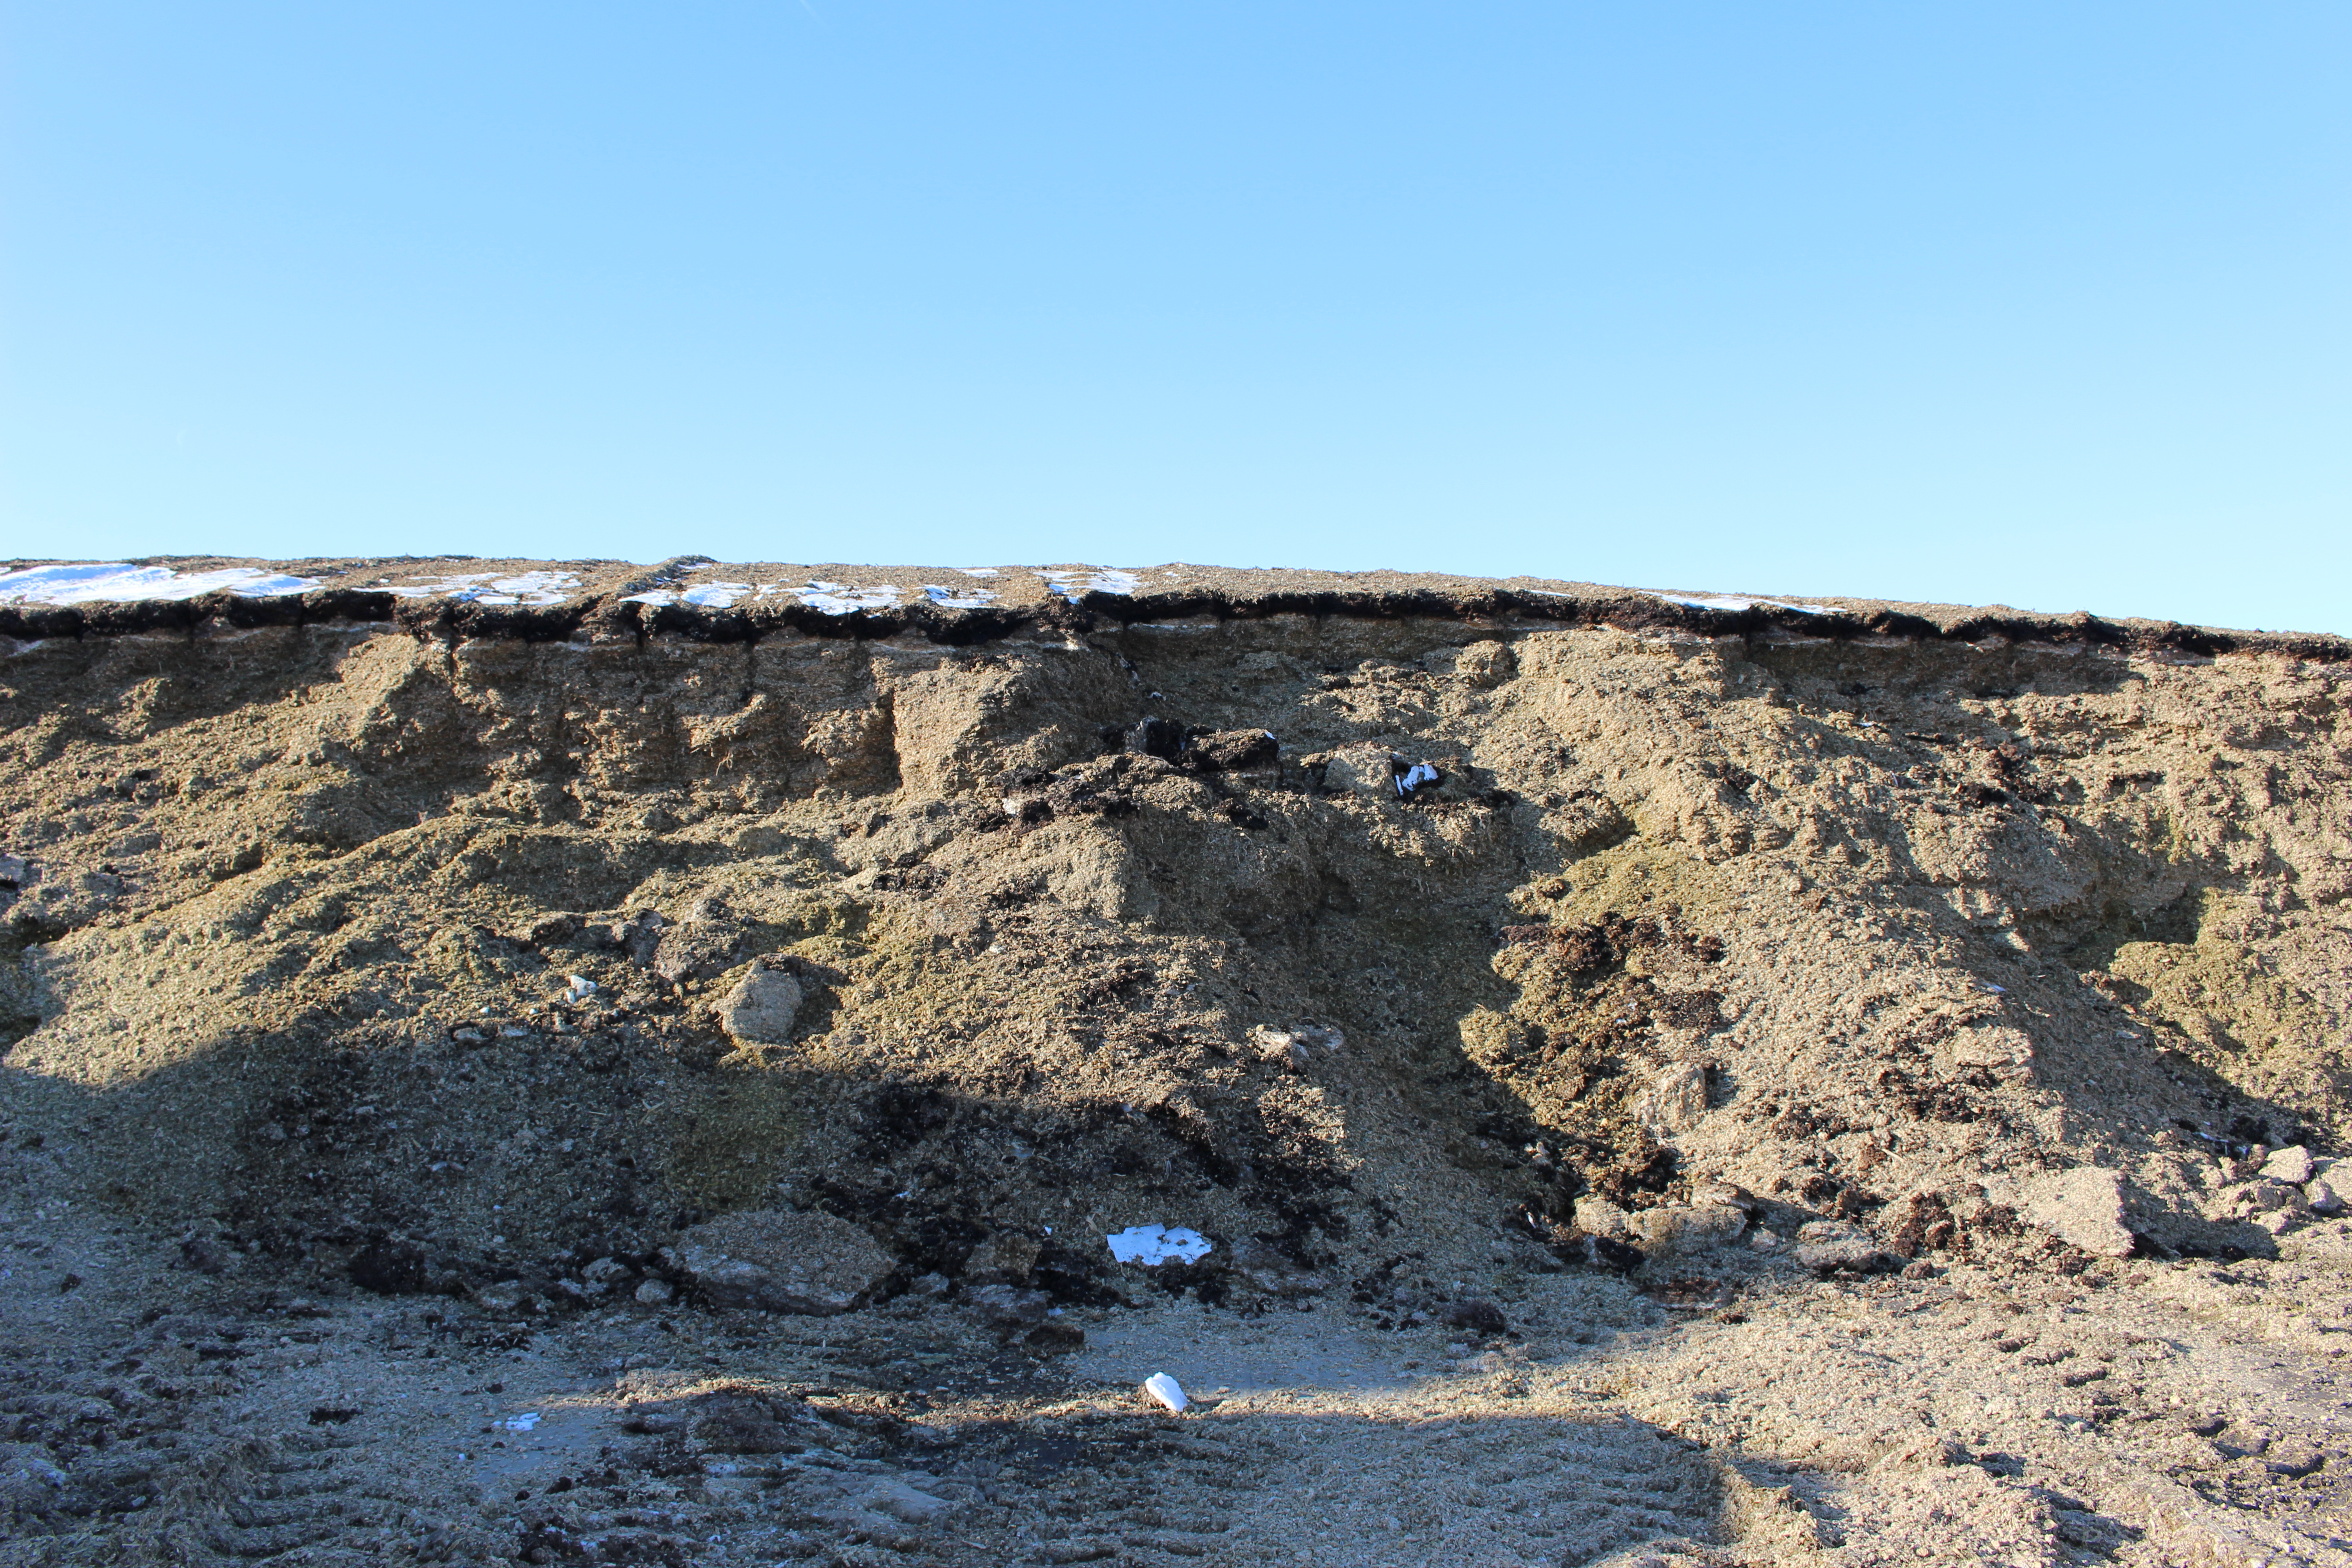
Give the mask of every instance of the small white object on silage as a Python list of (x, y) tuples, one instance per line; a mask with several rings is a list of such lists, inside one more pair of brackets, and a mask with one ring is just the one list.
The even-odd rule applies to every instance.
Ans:
[(1191, 1263), (1213, 1251), (1213, 1243), (1193, 1229), (1150, 1225), (1136, 1226), (1107, 1237), (1107, 1242), (1116, 1260), (1124, 1263), (1131, 1262), (1152, 1268), (1171, 1260)]
[(994, 602), (1000, 595), (993, 590), (971, 587), (959, 588), (925, 584), (921, 591), (935, 606), (951, 609), (978, 609)]
[(1055, 594), (1072, 603), (1078, 603), (1087, 593), (1100, 593), (1121, 595), (1132, 595), (1141, 584), (1141, 579), (1136, 572), (1105, 567), (1078, 567), (1065, 570), (1043, 571), (1039, 574)]
[(1174, 1378), (1163, 1373), (1157, 1373), (1146, 1380), (1142, 1386), (1144, 1391), (1172, 1413), (1181, 1415), (1188, 1408), (1190, 1401), (1181, 1385)]
[(1432, 764), (1425, 762), (1417, 763), (1394, 780), (1399, 796), (1408, 795), (1422, 784), (1437, 783), (1438, 772)]
[(184, 574), (162, 566), (135, 567), (126, 563), (80, 563), (37, 566), (0, 575), (0, 604), (71, 605), (79, 603), (187, 599), (224, 589), (240, 597), (268, 597), (297, 594), (317, 585), (319, 580), (239, 567)]

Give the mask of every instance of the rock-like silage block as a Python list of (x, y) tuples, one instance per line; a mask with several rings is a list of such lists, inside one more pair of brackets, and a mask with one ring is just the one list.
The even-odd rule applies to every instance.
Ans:
[(729, 1214), (687, 1230), (676, 1248), (676, 1264), (711, 1304), (813, 1315), (834, 1315), (863, 1304), (895, 1269), (896, 1261), (858, 1227), (823, 1213), (758, 1210)]
[(719, 1014), (721, 1025), (730, 1036), (743, 1044), (788, 1044), (804, 995), (797, 980), (789, 974), (756, 968), (731, 989), (722, 1002)]

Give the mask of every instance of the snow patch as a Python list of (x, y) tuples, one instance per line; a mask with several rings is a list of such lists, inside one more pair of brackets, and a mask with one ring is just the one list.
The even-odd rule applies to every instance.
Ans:
[(271, 597), (300, 593), (317, 585), (319, 581), (242, 566), (186, 574), (161, 566), (136, 567), (123, 562), (46, 564), (0, 575), (0, 604), (68, 605), (83, 603), (184, 600), (223, 590), (241, 597)]
[(1051, 590), (1069, 602), (1077, 603), (1089, 592), (1122, 595), (1133, 595), (1143, 584), (1137, 572), (1106, 567), (1076, 567), (1039, 573)]
[(1768, 599), (1709, 594), (1689, 595), (1654, 593), (1650, 595), (1664, 602), (1688, 607), (1741, 612), (1759, 607), (1784, 610), (1810, 615), (1834, 613), (1835, 606), (1801, 604)]
[(390, 585), (389, 591), (399, 598), (446, 598), (455, 602), (498, 605), (547, 606), (562, 604), (581, 583), (573, 574), (544, 570), (535, 570), (509, 575), (492, 574), (465, 574)]
[(921, 589), (931, 604), (942, 608), (956, 609), (978, 609), (996, 601), (999, 595), (994, 590), (982, 588), (957, 588), (926, 584)]
[(844, 616), (868, 609), (889, 608), (899, 604), (900, 590), (893, 584), (857, 586), (814, 580), (793, 592), (801, 603), (829, 615)]
[(892, 584), (861, 587), (837, 583), (812, 581), (799, 586), (783, 583), (753, 584), (734, 582), (706, 583), (684, 589), (657, 588), (625, 597), (622, 602), (662, 607), (681, 603), (707, 609), (730, 609), (744, 599), (762, 600), (777, 596), (790, 597), (829, 615), (843, 616), (866, 609), (893, 607), (899, 602), (900, 591)]

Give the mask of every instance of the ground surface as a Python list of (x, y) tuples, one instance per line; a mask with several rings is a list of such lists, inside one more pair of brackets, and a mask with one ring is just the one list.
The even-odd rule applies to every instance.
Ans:
[[(0, 785), (10, 962), (0, 985), (3, 1561), (1740, 1563), (2352, 1562), (2341, 1367), (2352, 1303), (2332, 1159), (2345, 1133), (2352, 862), (2345, 647), (2083, 617), (1322, 574), (751, 568), (684, 561), (653, 572), (586, 563), (291, 563), (280, 597), (0, 602)], [(1214, 1248), (1196, 1264), (1118, 1265), (1102, 1237), (1147, 1223), (1196, 1228)], [(859, 1303), (835, 1317), (760, 1310), (804, 1263)], [(751, 1283), (713, 1238), (781, 1237)], [(1178, 1417), (1135, 1393), (1157, 1371), (1202, 1397)]]

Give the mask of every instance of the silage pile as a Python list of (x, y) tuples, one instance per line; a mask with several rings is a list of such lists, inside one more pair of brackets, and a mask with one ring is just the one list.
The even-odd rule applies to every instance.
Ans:
[[(2346, 667), (2325, 648), (2194, 654), (2076, 637), (1803, 637), (1772, 626), (1562, 625), (1494, 610), (1302, 614), (1237, 592), (1154, 619), (1076, 594), (951, 634), (926, 623), (838, 637), (782, 624), (742, 637), (676, 598), (635, 632), (466, 636), (454, 621), (149, 627), (13, 642), (5, 659), (9, 1110), (14, 1134), (72, 1147), (100, 1200), (190, 1251), (406, 1292), (509, 1287), (555, 1306), (623, 1288), (694, 1289), (689, 1233), (725, 1214), (828, 1215), (882, 1249), (878, 1294), (1007, 1285), (1076, 1302), (1160, 1288), (1235, 1305), (1381, 1275), (1399, 1259), (1506, 1252), (1653, 1278), (1783, 1264), (1869, 1271), (1940, 1257), (2067, 1271), (2104, 1254), (2258, 1252), (2332, 1197), (2325, 1168), (2346, 1110)], [(1142, 1273), (1116, 1264), (1102, 1237), (1152, 1224), (1213, 1237), (1209, 1257)], [(2273, 1150), (2316, 1152), (2295, 1184)]]

